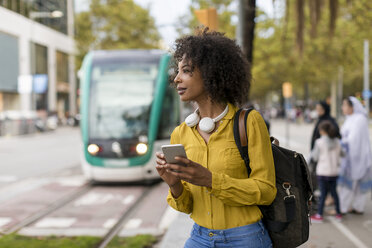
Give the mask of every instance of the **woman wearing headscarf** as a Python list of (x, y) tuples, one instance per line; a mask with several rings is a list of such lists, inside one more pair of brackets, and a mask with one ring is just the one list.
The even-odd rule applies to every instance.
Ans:
[(358, 214), (362, 214), (364, 210), (368, 190), (370, 190), (372, 186), (372, 156), (369, 136), (368, 121), (366, 111), (358, 99), (351, 96), (343, 100), (342, 109), (345, 116), (346, 114), (346, 119), (341, 129), (342, 140), (341, 141), (347, 155), (342, 159), (339, 180), (339, 191), (341, 212), (344, 213), (350, 212)]
[(320, 123), (323, 121), (327, 120), (329, 121), (335, 126), (337, 134), (337, 138), (341, 138), (340, 132), (339, 131), (339, 127), (337, 123), (334, 118), (330, 116), (330, 106), (324, 101), (320, 101), (320, 102), (316, 104), (316, 109), (318, 116), (318, 120), (316, 124), (312, 135), (311, 144), (311, 150), (313, 150), (315, 142), (318, 138), (320, 138), (319, 128), (318, 128)]

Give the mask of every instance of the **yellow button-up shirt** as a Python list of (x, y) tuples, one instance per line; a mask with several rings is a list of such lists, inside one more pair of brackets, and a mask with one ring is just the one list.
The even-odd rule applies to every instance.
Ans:
[(171, 144), (183, 144), (185, 148), (188, 159), (200, 164), (212, 172), (212, 188), (198, 186), (182, 181), (184, 188), (182, 193), (178, 198), (174, 198), (170, 192), (167, 198), (168, 204), (176, 210), (186, 213), (191, 213), (191, 217), (198, 225), (212, 229), (224, 229), (237, 227), (255, 223), (261, 219), (262, 215), (257, 205), (267, 205), (272, 202), (276, 194), (274, 165), (269, 135), (263, 119), (259, 113), (253, 110), (249, 115), (247, 121), (248, 151), (250, 160), (251, 174), (248, 178), (245, 164), (235, 143), (233, 132), (233, 117), (238, 109), (230, 103), (227, 115), (220, 122), (218, 129), (211, 134), (207, 145), (195, 127), (190, 128), (184, 122), (174, 130), (171, 136)]

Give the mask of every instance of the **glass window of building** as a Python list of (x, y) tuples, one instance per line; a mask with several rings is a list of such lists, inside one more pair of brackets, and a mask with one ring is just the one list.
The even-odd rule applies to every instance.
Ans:
[(5, 0), (0, 0), (0, 6), (1, 6), (18, 13), (31, 19), (65, 34), (67, 34), (67, 0)]
[(47, 110), (47, 104), (48, 78), (48, 60), (47, 62), (48, 55), (48, 51), (47, 47), (35, 43), (31, 43), (31, 71), (33, 75), (33, 88), (34, 96), (33, 94), (34, 99), (35, 109), (38, 110)]
[(69, 83), (68, 56), (67, 54), (59, 51), (57, 51), (56, 54), (56, 59), (57, 63), (56, 67), (57, 71), (57, 112), (58, 116), (61, 120), (65, 119), (68, 115), (69, 105), (69, 87), (70, 87)]

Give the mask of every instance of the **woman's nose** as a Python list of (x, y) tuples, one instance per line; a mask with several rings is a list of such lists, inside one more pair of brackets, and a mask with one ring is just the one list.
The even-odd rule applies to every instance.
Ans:
[(179, 82), (180, 84), (180, 80), (179, 75), (178, 73), (174, 79), (174, 83), (178, 84)]

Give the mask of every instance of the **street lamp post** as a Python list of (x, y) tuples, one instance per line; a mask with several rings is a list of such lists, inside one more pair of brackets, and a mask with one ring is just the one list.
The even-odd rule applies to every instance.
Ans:
[(371, 96), (371, 94), (369, 86), (369, 42), (368, 40), (364, 40), (364, 89), (363, 94), (364, 92), (364, 97), (368, 121), (369, 119), (369, 110), (370, 112), (369, 104)]
[(292, 84), (289, 82), (284, 82), (282, 85), (282, 93), (285, 100), (285, 104), (284, 111), (285, 109), (286, 126), (285, 130), (286, 142), (287, 147), (289, 147), (290, 137), (289, 123), (290, 113), (289, 114), (290, 108), (290, 99), (292, 96)]

